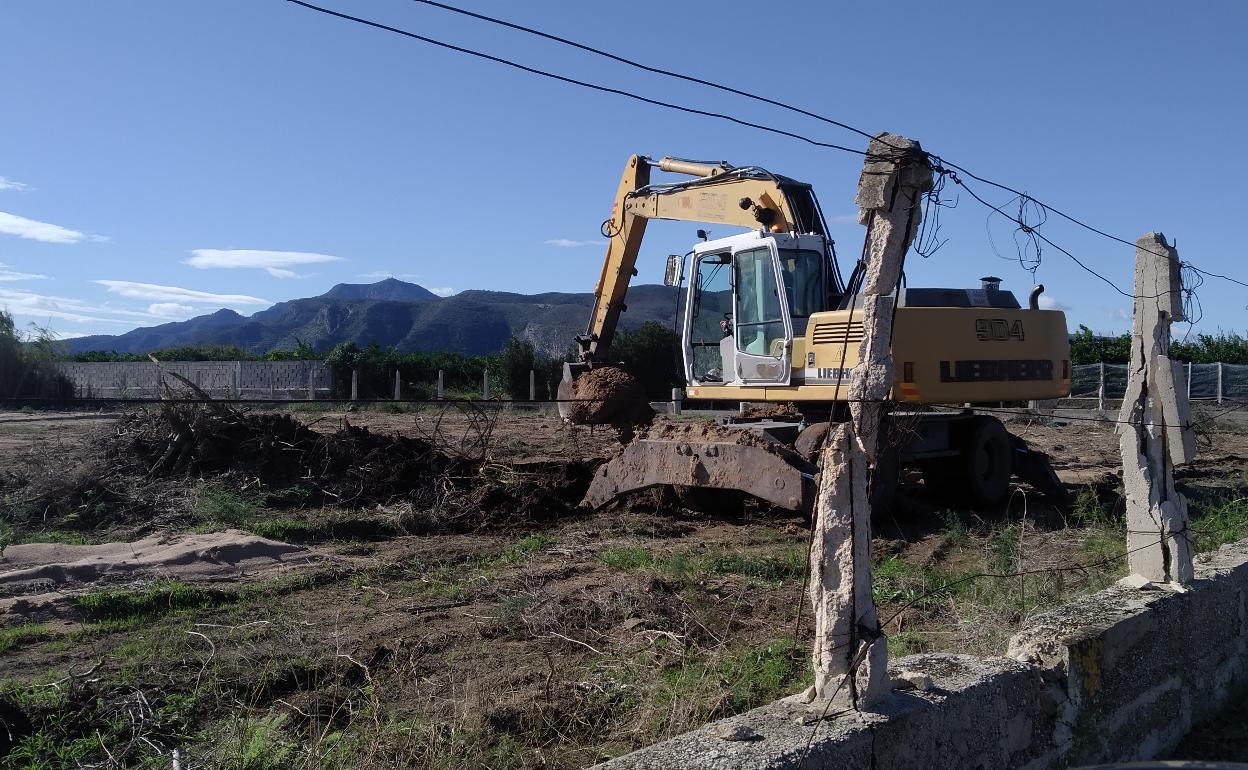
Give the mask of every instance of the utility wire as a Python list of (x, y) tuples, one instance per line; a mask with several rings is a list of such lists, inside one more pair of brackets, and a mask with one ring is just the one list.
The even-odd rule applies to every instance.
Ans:
[[(493, 16), (472, 11), (435, 0), (412, 0), (418, 3), (529, 34), (583, 51), (644, 71), (704, 86), (783, 109), (851, 132), (868, 139), (874, 139), (895, 149), (901, 149), (860, 128), (824, 115), (752, 92), (691, 75), (654, 66), (567, 38)], [(1062, 210), (1058, 209), (1006, 184), (978, 175), (962, 166), (929, 153), (934, 160), (975, 180), (1002, 190), (1029, 201), (1086, 230), (1124, 245), (1136, 248), (1137, 244), (1098, 228)], [(1244, 286), (1248, 284), (1223, 276), (1209, 274)], [(1159, 256), (1167, 255), (1150, 251)]]
[(316, 12), (400, 35), (443, 48), (500, 64), (532, 74), (600, 92), (613, 94), (656, 106), (717, 119), (775, 134), (785, 136), (819, 147), (847, 152), (866, 157), (868, 152), (858, 149), (821, 141), (790, 131), (742, 119), (729, 115), (650, 98), (625, 90), (577, 79), (521, 64), (504, 58), (449, 43), (384, 24), (329, 9), (300, 0), (287, 1)]
[[(312, 4), (303, 0), (287, 1), (316, 12), (397, 34), (450, 50), (508, 66), (528, 73), (593, 90), (625, 97), (655, 106), (721, 120), (798, 140), (814, 146), (843, 151), (870, 158), (870, 153), (842, 145), (820, 141), (798, 133), (720, 113), (647, 97), (633, 92), (561, 75), (366, 19)], [(412, 0), (420, 3), (533, 35), (597, 55), (641, 70), (698, 84), (781, 108), (849, 131), (892, 147), (886, 140), (844, 122), (780, 101), (705, 79), (649, 65), (556, 35), (512, 22), (463, 9), (433, 0)], [(1012, 187), (982, 176), (930, 152), (924, 152), (925, 157), (937, 168), (945, 167), (944, 173), (960, 172), (970, 178), (1016, 195), (1021, 201), (1033, 203), (1043, 211), (1050, 211), (1082, 228), (1123, 245), (1139, 248), (1135, 243), (1109, 233)], [(1124, 290), (1018, 217), (1011, 216), (972, 191), (965, 181), (954, 177), (954, 181), (969, 192), (977, 201), (1017, 224), (1024, 233), (1053, 247), (1075, 262), (1079, 267), (1107, 284), (1124, 297), (1149, 299), (1157, 297), (1138, 297)], [(1248, 283), (1228, 276), (1201, 270), (1187, 262), (1183, 264), (1196, 272), (1247, 287)], [(1158, 256), (1167, 254), (1144, 249)]]

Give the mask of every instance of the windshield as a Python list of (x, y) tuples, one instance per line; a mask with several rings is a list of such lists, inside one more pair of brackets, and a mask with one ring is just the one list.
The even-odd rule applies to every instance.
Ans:
[(781, 250), (780, 255), (781, 270), (791, 315), (795, 319), (808, 317), (813, 313), (825, 310), (826, 296), (824, 289), (823, 276), (824, 255), (818, 252), (809, 250)]

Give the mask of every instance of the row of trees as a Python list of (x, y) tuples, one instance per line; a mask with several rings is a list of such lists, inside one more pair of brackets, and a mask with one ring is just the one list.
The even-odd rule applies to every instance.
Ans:
[(0, 309), (0, 397), (33, 397), (52, 398), (73, 396), (73, 385), (56, 370), (55, 365), (60, 353), (59, 345), (55, 337), (45, 329), (32, 328), (31, 333), (23, 335), (18, 330), (11, 314)]
[[(480, 393), (487, 372), (491, 383), (491, 395), (526, 400), (530, 394), (530, 372), (533, 372), (535, 396), (540, 400), (555, 399), (564, 363), (572, 359), (572, 355), (550, 357), (539, 353), (530, 341), (512, 336), (498, 354), (478, 356), (441, 352), (402, 353), (376, 344), (361, 346), (353, 342), (340, 343), (325, 354), (312, 356), (324, 360), (331, 368), (335, 392), (349, 392), (351, 372), (358, 372), (360, 398), (386, 397), (393, 392), (394, 374), (398, 370), (405, 396), (419, 398), (432, 397), (439, 370), (444, 373), (444, 386), (448, 395)], [(622, 363), (641, 383), (652, 400), (667, 400), (672, 388), (683, 383), (680, 367), (678, 337), (671, 329), (653, 321), (647, 321), (635, 331), (625, 330), (616, 335), (612, 350), (612, 360)]]
[[(1199, 364), (1210, 363), (1248, 364), (1248, 339), (1236, 333), (1218, 333), (1214, 335), (1199, 334), (1193, 339), (1178, 338), (1172, 342), (1169, 355), (1174, 360)], [(1085, 326), (1081, 325), (1076, 333), (1071, 336), (1070, 341), (1072, 363), (1076, 365), (1102, 363), (1125, 364), (1130, 362), (1131, 335), (1097, 336)]]
[[(443, 372), (447, 395), (479, 395), (485, 375), (488, 371), (492, 395), (521, 399), (529, 398), (530, 371), (534, 372), (536, 396), (539, 400), (554, 399), (565, 360), (572, 360), (571, 355), (551, 357), (538, 352), (530, 341), (512, 336), (499, 353), (488, 355), (469, 355), (447, 352), (402, 352), (373, 343), (365, 345), (349, 342), (340, 343), (325, 352), (299, 341), (291, 350), (272, 350), (260, 356), (234, 345), (216, 344), (170, 347), (152, 351), (149, 355), (163, 361), (221, 361), (260, 360), (277, 361), (324, 360), (331, 368), (335, 393), (349, 394), (351, 373), (358, 370), (360, 398), (385, 398), (393, 394), (394, 374), (398, 370), (405, 397), (424, 398), (433, 397), (439, 370)], [(636, 330), (620, 330), (613, 344), (612, 359), (623, 363), (639, 380), (653, 400), (667, 400), (672, 387), (681, 385), (678, 338), (671, 328), (649, 320)], [(85, 362), (129, 362), (150, 360), (148, 352), (139, 354), (93, 351), (68, 355), (61, 360)]]

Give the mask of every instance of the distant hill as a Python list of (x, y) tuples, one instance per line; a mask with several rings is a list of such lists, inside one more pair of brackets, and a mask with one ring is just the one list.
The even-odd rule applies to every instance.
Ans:
[(378, 300), (413, 301), (436, 300), (439, 296), (421, 286), (392, 278), (388, 278), (371, 284), (338, 284), (320, 297), (327, 299), (340, 300)]
[[(585, 329), (592, 305), (591, 293), (548, 293), (533, 295), (474, 290), (443, 298), (416, 284), (391, 278), (371, 284), (339, 284), (321, 296), (287, 301), (247, 317), (226, 309), (187, 320), (136, 329), (120, 335), (94, 335), (65, 341), (71, 352), (108, 351), (139, 353), (164, 347), (213, 343), (235, 345), (259, 354), (275, 348), (292, 349), (299, 340), (323, 351), (340, 342), (376, 343), (403, 351), (447, 351), (473, 355), (497, 352), (512, 334), (530, 341), (546, 355), (561, 355)], [(670, 324), (675, 308), (677, 289), (657, 285), (631, 286), (622, 325), (631, 329), (650, 319)]]

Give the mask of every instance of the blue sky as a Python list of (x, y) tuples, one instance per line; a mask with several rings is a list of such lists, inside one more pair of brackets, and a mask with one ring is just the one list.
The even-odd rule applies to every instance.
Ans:
[[(814, 183), (842, 255), (857, 254), (864, 230), (851, 217), (860, 158), (700, 117), (679, 114), (549, 81), (310, 12), (280, 0), (91, 3), (44, 1), (0, 4), (0, 303), (24, 322), (44, 323), (65, 334), (112, 333), (228, 307), (248, 314), (281, 300), (321, 293), (337, 282), (366, 282), (391, 274), (442, 292), (476, 288), (527, 292), (592, 290), (603, 253), (597, 225), (607, 216), (622, 165), (632, 151), (757, 164)], [(635, 58), (767, 94), (871, 130), (895, 130), (979, 174), (1003, 181), (1131, 240), (1154, 228), (1177, 240), (1181, 257), (1214, 272), (1246, 277), (1240, 162), (1233, 153), (1247, 123), (1244, 3), (1000, 2), (870, 4), (833, 2), (767, 7), (754, 2), (509, 2), (464, 0), (464, 6), (574, 38)], [(858, 147), (865, 141), (828, 125), (625, 67), (406, 0), (323, 0), (331, 7), (538, 66)], [(986, 224), (986, 211), (963, 194), (957, 208), (942, 212), (944, 247), (931, 259), (910, 258), (909, 285), (972, 286), (992, 272), (1022, 295), (1033, 279), (1015, 260), (1009, 226)], [(1105, 332), (1128, 328), (1129, 302), (1049, 248), (1036, 275), (1070, 320)], [(1042, 232), (1129, 290), (1133, 251), (1051, 218)], [(1245, 289), (1211, 279), (1200, 290), (1205, 315), (1197, 332), (1248, 328)], [(697, 224), (653, 225), (642, 253), (640, 282), (660, 282), (664, 255), (690, 247)]]

